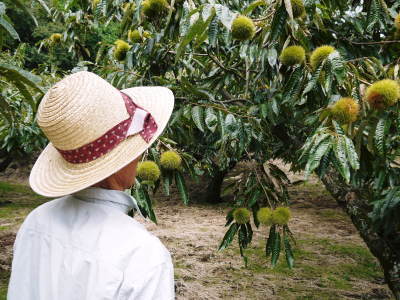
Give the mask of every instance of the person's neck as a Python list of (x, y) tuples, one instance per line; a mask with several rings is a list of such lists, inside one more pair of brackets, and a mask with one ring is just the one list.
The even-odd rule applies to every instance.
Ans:
[(113, 179), (114, 178), (106, 178), (106, 179), (93, 185), (93, 187), (98, 187), (111, 190), (115, 190), (124, 191), (125, 189), (118, 181)]

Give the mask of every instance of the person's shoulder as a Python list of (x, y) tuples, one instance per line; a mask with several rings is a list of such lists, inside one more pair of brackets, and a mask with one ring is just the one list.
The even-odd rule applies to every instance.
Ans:
[(144, 249), (144, 251), (151, 248), (163, 253), (168, 251), (159, 239), (146, 229), (146, 227), (133, 218), (127, 215), (123, 214), (119, 214), (117, 218), (113, 218), (110, 220), (112, 224), (108, 224), (109, 234), (117, 238), (119, 235), (122, 239), (121, 244), (125, 242), (129, 244), (134, 244), (136, 249)]
[[(136, 240), (140, 242), (135, 245), (135, 248), (124, 271), (126, 275), (130, 278), (140, 274), (145, 274), (151, 272), (155, 267), (163, 265), (172, 265), (172, 261), (171, 254), (160, 240), (159, 238), (148, 232)], [(133, 240), (137, 237), (132, 237)]]
[(41, 204), (32, 210), (26, 217), (22, 225), (26, 225), (31, 224), (37, 221), (42, 220), (45, 215), (48, 214), (51, 209), (61, 202), (66, 201), (64, 200), (68, 197), (66, 196), (59, 198), (47, 201), (47, 202)]
[(101, 244), (110, 246), (101, 247), (102, 251), (102, 257), (107, 257), (107, 260), (112, 260), (119, 265), (120, 269), (135, 270), (141, 269), (142, 271), (153, 266), (171, 262), (171, 257), (170, 253), (160, 240), (160, 239), (147, 230), (144, 226), (134, 219), (126, 215), (121, 214), (116, 218), (109, 218), (104, 227)]

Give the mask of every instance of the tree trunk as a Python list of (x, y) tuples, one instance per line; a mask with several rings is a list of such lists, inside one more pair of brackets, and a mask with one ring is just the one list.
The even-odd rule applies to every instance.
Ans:
[(10, 156), (8, 156), (4, 158), (0, 163), (0, 172), (1, 172), (5, 171), (10, 164), (13, 160), (14, 159)]
[(214, 174), (216, 174), (211, 179), (207, 187), (206, 193), (204, 198), (206, 202), (213, 204), (221, 203), (222, 199), (220, 195), (221, 193), (221, 189), (223, 181), (225, 176), (228, 172), (228, 170), (224, 170), (222, 171), (217, 169)]
[(329, 170), (321, 179), (327, 189), (350, 217), (354, 225), (365, 242), (371, 252), (379, 261), (383, 269), (386, 282), (397, 300), (400, 300), (400, 236), (399, 232), (395, 237), (384, 237), (375, 232), (372, 227), (372, 223), (368, 215), (372, 210), (372, 207), (369, 203), (369, 195), (361, 190), (356, 191), (344, 183), (339, 174), (333, 170)]

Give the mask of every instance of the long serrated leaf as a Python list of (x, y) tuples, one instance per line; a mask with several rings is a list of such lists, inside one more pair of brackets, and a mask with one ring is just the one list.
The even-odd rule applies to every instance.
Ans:
[(189, 27), (187, 34), (185, 35), (178, 46), (176, 53), (175, 60), (177, 62), (179, 58), (183, 53), (183, 52), (188, 44), (197, 36), (202, 34), (206, 28), (207, 25), (199, 15), (196, 21), (193, 25)]
[(273, 242), (272, 252), (271, 259), (271, 266), (274, 267), (275, 267), (278, 261), (280, 255), (281, 247), (281, 237), (279, 232), (276, 232), (275, 234), (275, 238)]
[(232, 23), (234, 19), (237, 15), (237, 13), (232, 12), (228, 7), (220, 4), (215, 4), (216, 14), (219, 20), (226, 28), (226, 29), (230, 30), (231, 28)]
[(20, 68), (9, 64), (0, 63), (0, 74), (6, 77), (10, 78), (10, 80), (17, 80), (21, 81), (37, 90), (42, 93), (44, 93), (43, 89), (38, 85), (41, 81), (42, 81), (40, 77)]
[(228, 247), (232, 242), (235, 235), (238, 230), (239, 227), (237, 223), (233, 223), (229, 228), (225, 235), (224, 234), (223, 240), (222, 240), (218, 249), (218, 250), (222, 250)]
[(255, 189), (251, 195), (251, 196), (248, 202), (248, 207), (253, 207), (257, 202), (257, 201), (262, 193), (260, 189)]
[(360, 164), (358, 155), (355, 148), (354, 144), (352, 140), (346, 136), (344, 136), (346, 149), (346, 154), (349, 162), (351, 166), (354, 170), (358, 170), (360, 168)]
[(286, 22), (288, 15), (284, 3), (281, 3), (279, 7), (275, 12), (272, 22), (271, 27), (271, 32), (270, 36), (272, 41), (276, 40), (283, 32)]
[(157, 219), (153, 209), (151, 200), (149, 195), (146, 189), (143, 187), (142, 191), (146, 202), (147, 203), (148, 215), (151, 221), (152, 220), (156, 225), (157, 223)]
[(329, 152), (332, 146), (332, 140), (330, 139), (324, 139), (319, 145), (313, 152), (310, 152), (310, 154), (308, 158), (307, 163), (305, 167), (305, 177), (307, 178), (320, 164), (320, 162), (323, 156)]
[(247, 248), (248, 242), (248, 236), (247, 229), (245, 225), (246, 224), (243, 224), (239, 226), (238, 237), (239, 246), (244, 249)]
[(346, 180), (347, 184), (350, 180), (350, 171), (347, 159), (346, 150), (346, 144), (343, 136), (338, 136), (333, 142), (333, 147), (334, 153), (339, 165), (339, 170), (338, 170), (343, 177)]
[(287, 264), (290, 269), (292, 269), (294, 264), (294, 258), (292, 250), (289, 239), (288, 238), (286, 234), (284, 235), (284, 239), (285, 255)]
[(218, 124), (218, 119), (213, 108), (209, 107), (207, 107), (205, 111), (205, 123), (207, 127), (211, 132), (215, 132), (216, 129)]
[(45, 10), (50, 17), (51, 13), (51, 12), (49, 8), (44, 0), (36, 0)]
[(20, 39), (18, 34), (12, 25), (6, 20), (2, 17), (0, 15), (0, 27), (4, 29), (5, 31), (9, 33), (10, 36), (14, 39), (20, 40)]
[(387, 124), (389, 123), (389, 119), (385, 118), (381, 118), (378, 122), (375, 130), (375, 134), (374, 138), (375, 146), (379, 155), (384, 155), (385, 151), (385, 141)]
[(312, 76), (308, 83), (303, 92), (303, 95), (307, 94), (309, 92), (315, 88), (313, 87), (317, 87), (316, 86), (320, 77), (322, 71), (324, 67), (324, 63), (326, 62), (323, 62), (317, 69)]
[(157, 224), (157, 220), (154, 212), (152, 207), (152, 203), (144, 185), (140, 184), (140, 183), (136, 178), (136, 183), (134, 188), (132, 190), (133, 195), (137, 201), (140, 210), (142, 214), (145, 218), (149, 217), (155, 224)]
[(203, 107), (199, 106), (194, 106), (191, 111), (192, 119), (197, 128), (203, 132), (204, 132), (204, 117), (203, 112), (204, 114)]
[(266, 251), (266, 257), (269, 257), (271, 254), (273, 250), (273, 248), (275, 237), (276, 229), (276, 225), (272, 225), (270, 229), (268, 238), (266, 244), (265, 253)]
[(264, 6), (266, 5), (266, 1), (264, 0), (256, 0), (250, 3), (250, 4), (246, 6), (242, 12), (243, 15), (247, 15), (249, 14), (255, 9), (260, 6)]
[(302, 158), (310, 153), (314, 152), (317, 148), (323, 141), (331, 136), (329, 133), (324, 132), (321, 130), (322, 131), (317, 131), (313, 136), (308, 138), (306, 142), (303, 146), (303, 150), (299, 158), (300, 161)]
[(215, 46), (218, 36), (219, 28), (218, 21), (217, 17), (214, 17), (211, 22), (209, 26), (208, 33), (208, 39), (211, 46)]
[(186, 186), (185, 181), (182, 174), (178, 171), (175, 174), (175, 178), (177, 186), (178, 189), (180, 193), (184, 204), (187, 205), (188, 205), (189, 201), (189, 197)]
[(250, 222), (249, 222), (245, 224), (247, 231), (247, 244), (250, 244), (252, 240), (253, 236), (253, 230)]

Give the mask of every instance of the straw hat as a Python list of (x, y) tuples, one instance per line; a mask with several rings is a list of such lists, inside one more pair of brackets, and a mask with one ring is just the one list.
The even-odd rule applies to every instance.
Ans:
[[(76, 192), (92, 185), (115, 173), (135, 159), (147, 149), (159, 136), (165, 128), (173, 110), (174, 102), (174, 95), (168, 88), (155, 86), (151, 87), (135, 87), (119, 91), (100, 77), (90, 72), (82, 71), (68, 76), (56, 84), (46, 93), (39, 106), (37, 117), (38, 123), (50, 142), (38, 158), (31, 171), (29, 181), (32, 188), (36, 193), (49, 197), (58, 197)], [(130, 117), (121, 92), (129, 96), (136, 105), (151, 114), (158, 127), (147, 143), (140, 133), (124, 138), (120, 143), (103, 155), (88, 162), (76, 163), (69, 162), (62, 156), (60, 151), (78, 149), (100, 138), (115, 126)]]

